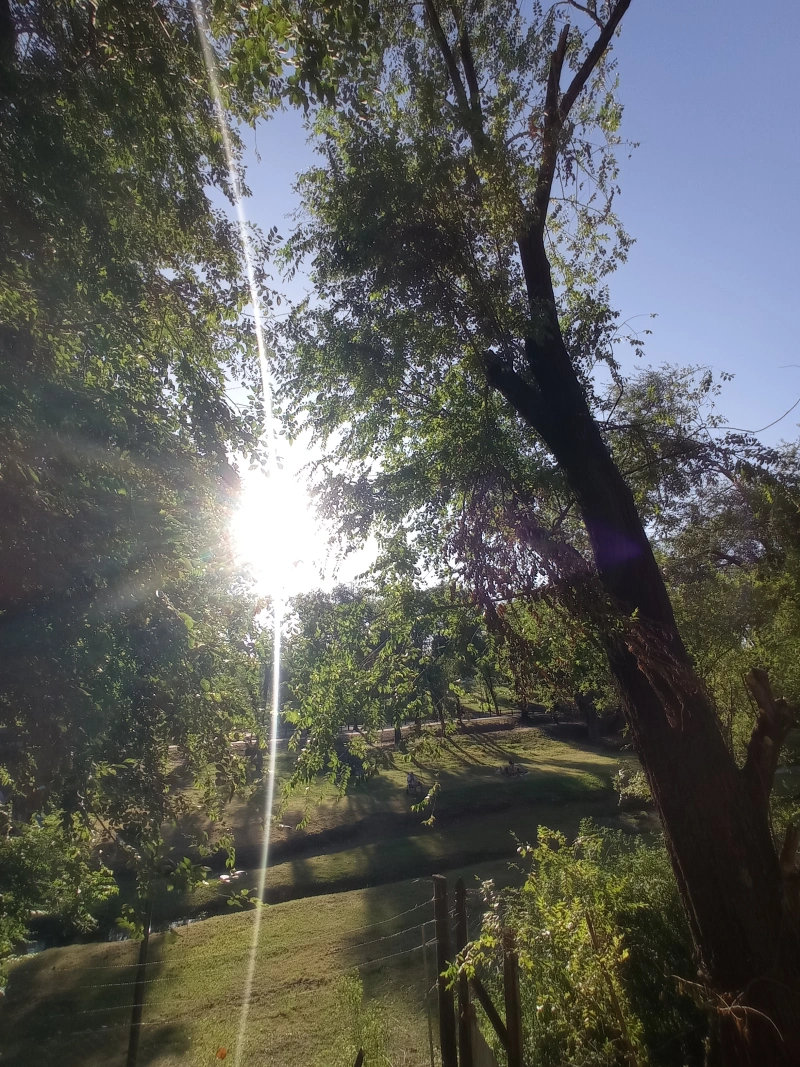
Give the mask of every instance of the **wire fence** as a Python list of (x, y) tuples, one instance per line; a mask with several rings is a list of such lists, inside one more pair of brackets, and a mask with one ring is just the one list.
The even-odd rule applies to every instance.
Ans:
[[(35, 1019), (37, 1032), (31, 1035), (41, 1052), (40, 1060), (24, 1058), (20, 1062), (107, 1064), (112, 1067), (126, 1063), (130, 1035), (135, 1027), (142, 1033), (138, 1067), (151, 1062), (150, 1035), (155, 1031), (168, 1038), (191, 1028), (198, 1014), (214, 1015), (213, 993), (197, 1003), (188, 1002), (183, 987), (199, 990), (215, 987), (215, 977), (236, 967), (236, 962), (219, 950), (219, 942), (195, 937), (196, 923), (150, 935), (149, 958), (142, 962), (134, 956), (127, 962), (99, 962), (84, 966), (54, 968), (50, 984), (57, 987), (47, 1001), (34, 1004), (28, 1021)], [(429, 1037), (432, 1033), (431, 1013), (435, 1013), (436, 965), (433, 896), (385, 917), (338, 931), (314, 930), (309, 937), (277, 942), (267, 921), (258, 951), (258, 967), (266, 980), (261, 994), (281, 998), (282, 992), (299, 984), (323, 987), (347, 975), (367, 976), (377, 970), (397, 969), (397, 981), (401, 980), (427, 1014)], [(310, 975), (299, 972), (300, 960), (315, 959), (317, 973)], [(137, 989), (143, 1006), (139, 1022), (131, 1021)], [(470, 936), (480, 925), (480, 914), (470, 915)], [(450, 911), (450, 943), (455, 944), (455, 918)]]

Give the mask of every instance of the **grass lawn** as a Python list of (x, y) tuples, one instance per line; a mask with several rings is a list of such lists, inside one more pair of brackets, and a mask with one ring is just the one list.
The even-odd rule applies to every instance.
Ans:
[[(429, 905), (393, 919), (430, 898), (430, 873), (460, 870), (467, 876), (510, 878), (508, 864), (518, 838), (530, 841), (541, 823), (573, 834), (585, 815), (616, 823), (615, 798), (609, 784), (619, 759), (587, 747), (556, 740), (531, 727), (481, 734), (473, 732), (424, 741), (409, 763), (398, 757), (375, 778), (340, 798), (324, 786), (303, 830), (294, 829), (304, 812), (302, 801), (293, 801), (282, 814), (267, 882), (272, 900), (294, 896), (264, 909), (243, 1067), (339, 1067), (331, 1052), (347, 1023), (337, 1002), (342, 975), (358, 968), (369, 1002), (384, 1006), (394, 1063), (417, 1067), (429, 1064), (420, 923), (433, 915)], [(166, 893), (156, 905), (157, 916), (223, 908), (226, 913), (153, 937), (138, 1067), (217, 1064), (217, 1049), (226, 1048), (232, 1064), (255, 913), (231, 910), (224, 901), (231, 889), (214, 880), (188, 900)], [(55, 948), (15, 963), (0, 1011), (0, 1064), (123, 1067), (137, 946), (125, 941)], [(429, 785), (440, 782), (433, 827), (425, 827), (405, 791), (406, 770), (412, 769)], [(250, 805), (240, 804), (231, 815), (241, 854), (260, 848), (259, 797)], [(516, 778), (497, 773), (510, 756), (528, 771)], [(255, 883), (255, 872), (249, 872), (235, 887)]]
[[(367, 783), (354, 785), (341, 797), (327, 782), (288, 803), (272, 833), (268, 884), (269, 900), (277, 902), (298, 896), (379, 884), (513, 854), (515, 838), (530, 839), (540, 822), (558, 824), (562, 816), (573, 826), (578, 811), (599, 818), (613, 816), (617, 799), (610, 786), (620, 758), (585, 746), (553, 739), (537, 728), (519, 728), (457, 734), (442, 742), (430, 733), (410, 756), (387, 750), (389, 765)], [(253, 871), (261, 852), (263, 798), (259, 792), (248, 802), (234, 801), (227, 817), (237, 843), (237, 866)], [(213, 878), (208, 886), (197, 891), (188, 899), (165, 893), (156, 906), (163, 918), (223, 908), (230, 889)], [(433, 828), (421, 825), (427, 814), (411, 810), (417, 799), (406, 794), (406, 774), (411, 769), (429, 786), (438, 781)], [(498, 773), (510, 757), (527, 771), (515, 778)], [(256, 876), (251, 873), (237, 881), (236, 888), (256, 885)], [(287, 776), (291, 758), (279, 755), (279, 774)]]
[[(425, 982), (421, 950), (394, 955), (421, 943), (420, 923), (433, 915), (430, 903), (383, 925), (372, 925), (429, 900), (432, 891), (429, 879), (417, 879), (375, 888), (294, 900), (264, 909), (243, 1067), (334, 1067), (328, 1057), (340, 1027), (347, 1026), (337, 1006), (339, 980), (359, 965), (367, 998), (385, 1006), (396, 1062), (418, 1067), (429, 1062), (423, 1002)], [(128, 942), (51, 949), (14, 966), (0, 1017), (2, 1064), (116, 1067), (124, 1063), (136, 946)], [(251, 911), (212, 918), (152, 938), (146, 998), (139, 1067), (213, 1064), (219, 1047), (227, 1048), (232, 1063), (255, 914)], [(482, 877), (504, 872), (507, 864), (476, 867)], [(382, 964), (367, 962), (393, 956)], [(432, 922), (425, 929), (431, 939)]]

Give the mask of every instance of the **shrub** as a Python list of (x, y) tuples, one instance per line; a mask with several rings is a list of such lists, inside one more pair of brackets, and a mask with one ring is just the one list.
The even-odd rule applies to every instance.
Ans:
[(577, 840), (570, 846), (563, 835), (540, 827), (537, 847), (522, 846), (519, 853), (533, 862), (524, 886), (497, 894), (490, 882), (483, 887), (488, 907), (479, 939), (468, 948), (463, 964), (470, 970), (478, 969), (498, 1004), (502, 1002), (502, 937), (504, 929), (514, 930), (520, 958), (525, 1060), (541, 1067), (608, 1067), (613, 1064), (693, 1065), (702, 1063), (705, 1022), (701, 1012), (681, 989), (680, 980), (694, 976), (689, 936), (663, 843), (651, 843), (584, 822)]
[[(94, 910), (118, 891), (110, 870), (95, 860), (92, 844), (75, 817), (70, 824), (60, 812), (35, 817), (28, 823), (7, 826), (8, 832), (0, 838), (0, 963), (18, 949), (29, 933), (31, 920), (36, 917), (53, 917), (64, 930), (87, 932), (95, 928)], [(0, 969), (0, 988), (4, 980), (4, 972)]]

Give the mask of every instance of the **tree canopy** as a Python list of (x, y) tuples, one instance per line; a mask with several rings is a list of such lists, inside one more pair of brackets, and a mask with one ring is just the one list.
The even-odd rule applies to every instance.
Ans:
[(362, 108), (323, 111), (312, 128), (323, 162), (300, 179), (301, 219), (285, 253), (290, 264), (309, 261), (316, 298), (299, 308), (278, 340), (287, 416), (328, 451), (318, 467), (322, 500), (352, 538), (376, 527), (388, 544), (461, 578), (489, 610), (516, 597), (535, 602), (545, 591), (587, 621), (600, 643), (657, 805), (704, 975), (720, 1004), (744, 1004), (771, 1021), (744, 1036), (721, 1011), (714, 1039), (724, 1062), (746, 1062), (752, 1054), (777, 1064), (799, 1054), (797, 956), (800, 946), (800, 913), (787, 886), (797, 873), (797, 834), (790, 828), (783, 843), (774, 837), (768, 806), (779, 752), (796, 712), (796, 691), (776, 700), (763, 671), (748, 675), (748, 693), (758, 706), (743, 765), (726, 745), (714, 700), (686, 645), (660, 564), (693, 537), (692, 512), (717, 499), (723, 514), (736, 497), (752, 520), (760, 507), (746, 485), (781, 483), (797, 510), (790, 453), (770, 452), (745, 434), (726, 433), (702, 407), (713, 382), (669, 372), (623, 379), (613, 346), (626, 340), (605, 288), (605, 277), (625, 256), (630, 242), (615, 213), (621, 112), (610, 45), (630, 3), (533, 5), (524, 13), (513, 4), (451, 6), (430, 0), (413, 9), (382, 6), (377, 70)]
[[(4, 0), (0, 7), (0, 307), (0, 760), (3, 796), (11, 813), (3, 833), (23, 833), (30, 816), (61, 817), (66, 847), (79, 828), (137, 870), (144, 882), (165, 870), (162, 825), (180, 815), (186, 800), (171, 782), (176, 758), (189, 767), (208, 813), (217, 816), (244, 773), (228, 742), (238, 730), (256, 727), (261, 692), (257, 649), (259, 605), (234, 562), (228, 526), (240, 484), (232, 456), (258, 453), (263, 415), (240, 233), (220, 204), (234, 192), (191, 3), (130, 1), (87, 3)], [(281, 103), (331, 98), (339, 77), (361, 59), (356, 29), (369, 18), (361, 4), (222, 4), (215, 5), (210, 22), (236, 167), (242, 156), (237, 124), (256, 121)], [(252, 231), (256, 283), (266, 307), (272, 299), (265, 270), (274, 236)], [(232, 383), (245, 383), (254, 398), (244, 409), (227, 398)]]

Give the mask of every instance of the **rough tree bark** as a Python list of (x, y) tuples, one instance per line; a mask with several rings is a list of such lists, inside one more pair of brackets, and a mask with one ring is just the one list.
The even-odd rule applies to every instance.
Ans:
[[(608, 45), (631, 0), (618, 0), (584, 61), (562, 94), (560, 85), (569, 32), (565, 25), (551, 59), (542, 133), (542, 157), (532, 209), (527, 209), (518, 245), (536, 336), (526, 339), (524, 367), (494, 353), (484, 359), (487, 379), (546, 443), (567, 478), (586, 525), (599, 578), (623, 625), (608, 637), (607, 652), (627, 718), (663, 824), (667, 845), (697, 951), (700, 982), (714, 1014), (710, 1061), (729, 1066), (800, 1064), (800, 940), (798, 850), (800, 831), (790, 829), (780, 857), (772, 840), (768, 804), (778, 753), (794, 714), (785, 701), (773, 699), (765, 674), (754, 671), (748, 682), (760, 712), (745, 766), (738, 768), (723, 740), (714, 709), (684, 647), (665, 586), (629, 488), (614, 461), (592, 415), (562, 337), (545, 241), (547, 215), (563, 126), (572, 107)], [(444, 60), (476, 152), (485, 151), (486, 141), (480, 126), (480, 101), (469, 49), (458, 48), (470, 97), (431, 0), (426, 0), (425, 11)]]

